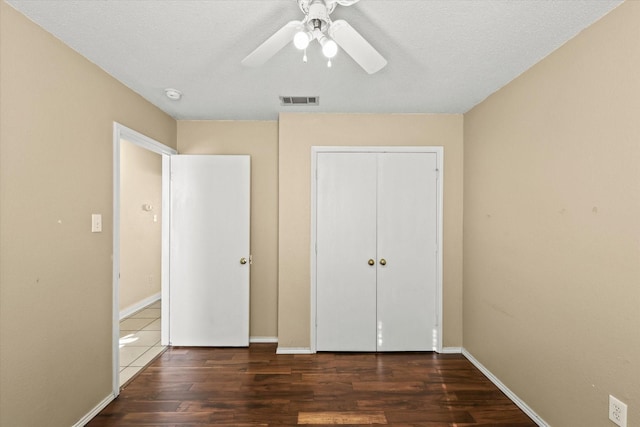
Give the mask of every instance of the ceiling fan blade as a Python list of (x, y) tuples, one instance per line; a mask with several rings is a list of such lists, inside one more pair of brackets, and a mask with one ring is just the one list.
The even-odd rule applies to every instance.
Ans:
[(375, 73), (388, 64), (384, 57), (372, 46), (349, 24), (343, 20), (334, 20), (328, 30), (331, 38), (369, 74)]
[(293, 40), (294, 35), (302, 28), (302, 21), (291, 21), (281, 28), (241, 61), (244, 66), (256, 67), (263, 64)]

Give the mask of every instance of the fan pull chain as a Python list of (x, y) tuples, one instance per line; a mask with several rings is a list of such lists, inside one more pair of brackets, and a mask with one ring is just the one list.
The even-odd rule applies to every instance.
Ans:
[(303, 62), (306, 63), (307, 63), (308, 60), (307, 55), (307, 51), (308, 50), (304, 49)]

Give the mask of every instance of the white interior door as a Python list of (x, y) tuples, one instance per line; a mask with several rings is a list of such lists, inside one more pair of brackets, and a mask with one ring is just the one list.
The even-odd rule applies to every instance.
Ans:
[(247, 346), (249, 341), (249, 282), (250, 266), (249, 262), (250, 192), (250, 156), (177, 155), (171, 157), (171, 220), (169, 335), (170, 344), (176, 346)]
[(437, 317), (436, 304), (437, 258), (437, 162), (436, 153), (385, 153), (379, 155), (378, 172), (377, 236), (378, 252), (377, 277), (377, 351), (420, 351), (435, 350), (437, 345), (436, 335)]
[[(376, 272), (376, 155), (352, 153), (320, 153), (317, 157), (317, 245), (316, 252), (317, 273), (316, 316), (317, 320), (316, 337), (317, 351), (375, 351), (376, 292), (375, 288)], [(374, 265), (368, 264), (371, 259)]]

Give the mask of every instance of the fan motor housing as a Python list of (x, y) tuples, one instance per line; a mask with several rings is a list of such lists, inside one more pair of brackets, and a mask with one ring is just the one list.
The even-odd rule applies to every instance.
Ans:
[(321, 20), (326, 23), (330, 20), (329, 16), (333, 11), (338, 3), (330, 1), (328, 5), (326, 0), (298, 0), (299, 7), (305, 15), (307, 15), (309, 20), (313, 19), (317, 19)]

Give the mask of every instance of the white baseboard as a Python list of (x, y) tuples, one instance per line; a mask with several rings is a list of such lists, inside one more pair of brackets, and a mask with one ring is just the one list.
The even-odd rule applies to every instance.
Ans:
[(437, 353), (444, 354), (461, 354), (462, 352), (462, 347), (444, 347)]
[(515, 404), (524, 412), (540, 427), (549, 427), (549, 425), (532, 409), (514, 393), (483, 365), (477, 360), (473, 356), (468, 350), (462, 348), (462, 354), (477, 368), (495, 385)]
[(280, 347), (280, 345), (277, 349), (276, 354), (313, 354), (313, 353), (310, 348), (306, 347)]
[(116, 398), (113, 394), (110, 394), (88, 413), (77, 422), (71, 427), (83, 427), (97, 415), (110, 403)]
[(121, 320), (144, 308), (149, 305), (161, 299), (161, 293), (157, 293), (138, 302), (124, 309), (119, 312), (119, 319)]
[[(315, 354), (310, 348), (304, 347), (278, 347), (276, 354)], [(462, 347), (443, 347), (439, 354), (461, 354), (463, 351)], [(250, 342), (277, 342), (277, 338), (273, 341), (254, 341), (253, 336), (250, 340)], [(268, 339), (270, 337), (264, 337)], [(261, 337), (255, 337), (258, 338), (263, 338)]]
[(254, 337), (250, 337), (249, 342), (252, 343), (277, 343), (278, 341), (278, 337), (272, 337), (256, 336)]

